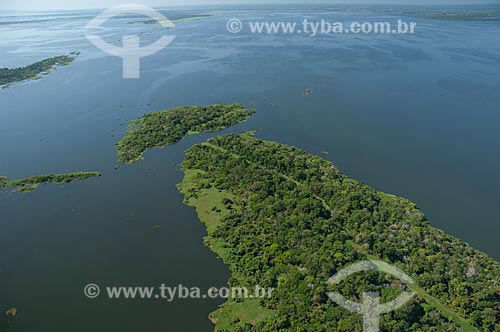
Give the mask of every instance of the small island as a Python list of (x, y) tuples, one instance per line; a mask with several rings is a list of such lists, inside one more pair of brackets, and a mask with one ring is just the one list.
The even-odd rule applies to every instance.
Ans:
[(62, 174), (38, 175), (32, 176), (25, 178), (18, 179), (14, 180), (10, 180), (6, 177), (0, 176), (0, 190), (7, 188), (12, 188), (12, 192), (24, 192), (22, 193), (30, 192), (36, 189), (41, 185), (52, 184), (62, 184), (85, 180), (94, 177), (99, 177), (102, 175), (97, 172), (76, 172), (72, 173)]
[(186, 106), (158, 112), (154, 112), (143, 115), (140, 119), (131, 121), (126, 132), (126, 136), (120, 141), (116, 145), (120, 162), (124, 162), (130, 164), (141, 160), (144, 152), (156, 147), (163, 147), (174, 144), (178, 142), (187, 135), (201, 133), (208, 133), (218, 131), (245, 121), (253, 114), (255, 113), (255, 109), (247, 109), (240, 103), (234, 104), (219, 104), (207, 106)]
[(127, 23), (130, 24), (139, 24), (154, 25), (167, 23), (168, 25), (169, 23), (178, 24), (183, 22), (187, 22), (213, 17), (213, 15), (205, 14), (180, 14), (178, 15), (170, 15), (169, 18), (171, 20), (163, 21), (152, 20), (148, 20), (132, 21)]
[(304, 97), (302, 96), (307, 96), (313, 93), (313, 90), (310, 88), (306, 88), (304, 91), (299, 94), (299, 96)]
[(9, 316), (14, 317), (16, 316), (18, 312), (16, 308), (12, 308), (8, 310), (4, 313)]
[(65, 55), (53, 57), (34, 63), (25, 67), (11, 68), (13, 69), (5, 68), (0, 68), (0, 86), (5, 89), (9, 87), (10, 84), (27, 80), (33, 80), (40, 79), (42, 75), (48, 73), (58, 67), (68, 65), (74, 61), (79, 54), (78, 52), (73, 52), (68, 55)]
[[(196, 208), (199, 218), (206, 226), (208, 234), (204, 242), (231, 268), (230, 287), (258, 285), (275, 288), (272, 298), (254, 299), (230, 299), (210, 316), (216, 332), (239, 331), (249, 332), (304, 331), (363, 331), (362, 318), (328, 300), (327, 291), (335, 291), (359, 303), (361, 293), (368, 291), (381, 293), (381, 302), (387, 302), (398, 297), (404, 288), (416, 294), (412, 300), (398, 310), (381, 316), (381, 331), (456, 331), (475, 332), (500, 330), (500, 263), (458, 239), (431, 226), (421, 211), (411, 201), (378, 191), (344, 175), (330, 162), (291, 146), (261, 140), (248, 135), (231, 134), (211, 139), (188, 150), (182, 168), (185, 176), (178, 189), (185, 195), (185, 203)], [(404, 270), (417, 284), (406, 286), (380, 272), (355, 274), (338, 285), (327, 284), (328, 279), (343, 268), (366, 259), (383, 261)]]

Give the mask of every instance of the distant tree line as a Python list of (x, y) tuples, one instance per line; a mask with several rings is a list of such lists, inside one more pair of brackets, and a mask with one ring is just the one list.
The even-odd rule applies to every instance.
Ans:
[(62, 66), (67, 65), (73, 62), (78, 53), (73, 52), (69, 55), (65, 55), (53, 57), (34, 63), (24, 67), (12, 68), (13, 69), (5, 68), (0, 68), (0, 86), (4, 86), (12, 83), (21, 81), (40, 78), (40, 74), (48, 72), (57, 66)]

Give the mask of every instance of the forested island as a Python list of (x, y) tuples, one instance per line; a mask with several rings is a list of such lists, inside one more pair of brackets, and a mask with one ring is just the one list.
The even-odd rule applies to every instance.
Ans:
[(32, 191), (36, 189), (41, 185), (50, 184), (52, 183), (57, 184), (62, 184), (85, 180), (94, 177), (99, 177), (102, 175), (97, 172), (73, 172), (75, 173), (57, 174), (41, 175), (37, 175), (19, 179), (14, 180), (10, 180), (6, 177), (0, 176), (0, 190), (3, 190), (5, 188), (11, 188), (13, 192), (28, 192)]
[(362, 318), (333, 303), (327, 296), (327, 291), (335, 291), (359, 303), (362, 292), (381, 292), (381, 303), (399, 296), (404, 286), (380, 272), (358, 273), (339, 285), (328, 285), (327, 280), (341, 269), (361, 260), (378, 259), (396, 266), (411, 276), (417, 284), (408, 287), (417, 294), (408, 304), (381, 317), (381, 331), (455, 331), (500, 332), (500, 263), (458, 239), (430, 226), (422, 212), (410, 201), (377, 191), (344, 175), (330, 162), (290, 146), (257, 139), (248, 135), (225, 135), (195, 146), (188, 150), (183, 164), (184, 178), (178, 189), (184, 194), (186, 204), (196, 207), (199, 218), (205, 223), (208, 233), (205, 242), (232, 270), (229, 286), (259, 286), (276, 288), (272, 298), (239, 300), (231, 299), (210, 315), (218, 332), (336, 331), (343, 332), (363, 331)]
[(73, 52), (68, 55), (65, 55), (53, 57), (40, 61), (24, 67), (12, 68), (13, 69), (5, 68), (0, 68), (0, 84), (3, 88), (7, 88), (11, 84), (17, 82), (28, 80), (40, 79), (42, 74), (47, 73), (59, 66), (64, 66), (68, 65), (75, 60), (75, 58), (80, 54), (77, 52)]
[(119, 161), (130, 164), (141, 160), (143, 152), (156, 147), (163, 147), (174, 144), (178, 142), (187, 135), (199, 133), (203, 132), (206, 133), (218, 131), (245, 121), (253, 114), (255, 113), (255, 109), (247, 109), (240, 103), (233, 104), (219, 104), (207, 106), (186, 106), (163, 111), (144, 114), (140, 119), (131, 121), (126, 132), (126, 136), (115, 145), (118, 152)]

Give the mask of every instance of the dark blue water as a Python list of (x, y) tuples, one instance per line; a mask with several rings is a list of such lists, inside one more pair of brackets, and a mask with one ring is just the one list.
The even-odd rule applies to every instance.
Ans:
[[(500, 23), (439, 21), (405, 17), (418, 23), (415, 35), (344, 35), (324, 36), (231, 34), (226, 31), (227, 19), (299, 21), (304, 17), (342, 21), (394, 21), (400, 16), (352, 12), (336, 13), (326, 7), (240, 7), (188, 10), (192, 12), (219, 14), (212, 18), (179, 24), (171, 33), (177, 36), (174, 42), (158, 54), (142, 59), (141, 80), (123, 80), (121, 60), (104, 54), (84, 39), (87, 12), (43, 14), (52, 20), (0, 25), (0, 67), (22, 66), (47, 57), (81, 50), (78, 60), (38, 81), (18, 84), (0, 92), (0, 174), (12, 178), (49, 173), (97, 170), (104, 176), (64, 187), (48, 186), (26, 195), (0, 193), (0, 311), (14, 306), (20, 310), (11, 327), (12, 331), (135, 331), (139, 330), (212, 331), (207, 315), (221, 303), (215, 300), (186, 300), (167, 303), (157, 300), (115, 301), (86, 299), (82, 294), (85, 284), (148, 286), (185, 284), (205, 288), (224, 285), (230, 272), (201, 242), (205, 232), (193, 209), (185, 206), (175, 186), (183, 178), (177, 164), (183, 160), (183, 151), (211, 135), (192, 136), (172, 147), (150, 151), (143, 162), (116, 171), (115, 141), (119, 140), (127, 122), (147, 112), (183, 105), (242, 102), (250, 107), (253, 100), (258, 111), (248, 122), (223, 132), (241, 132), (256, 129), (258, 137), (295, 145), (313, 153), (328, 151), (328, 158), (347, 174), (380, 190), (409, 198), (417, 203), (433, 224), (500, 260), (499, 232), (500, 162), (500, 58)], [(127, 25), (127, 19), (114, 19), (103, 32), (107, 39), (117, 42), (123, 34), (141, 33), (144, 44), (156, 40), (162, 33), (155, 25)], [(309, 96), (298, 96), (306, 87), (314, 90)], [(22, 14), (14, 20), (30, 21)]]

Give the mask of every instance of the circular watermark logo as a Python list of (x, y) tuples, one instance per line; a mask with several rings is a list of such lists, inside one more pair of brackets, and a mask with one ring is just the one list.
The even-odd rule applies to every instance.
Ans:
[(98, 285), (94, 284), (88, 284), (84, 289), (84, 294), (87, 298), (92, 299), (94, 299), (98, 297), (100, 293), (100, 289)]
[[(155, 42), (145, 47), (140, 47), (140, 39), (138, 35), (123, 35), (123, 47), (119, 47), (106, 42), (98, 35), (87, 34), (85, 37), (98, 48), (109, 54), (123, 58), (123, 78), (140, 78), (140, 58), (152, 55), (160, 51), (171, 43), (175, 38), (175, 36), (163, 36)], [(162, 26), (167, 29), (175, 27), (174, 23), (169, 20), (159, 12), (149, 7), (136, 4), (125, 4), (116, 6), (106, 10), (91, 20), (86, 26), (87, 29), (98, 29), (108, 20), (114, 17), (126, 14), (137, 14), (147, 16)]]
[[(413, 292), (403, 292), (399, 297), (392, 301), (380, 304), (380, 293), (362, 293), (363, 303), (357, 303), (347, 299), (339, 293), (332, 292), (327, 294), (330, 299), (351, 312), (363, 315), (363, 322), (364, 332), (379, 332), (380, 315), (393, 311), (407, 303), (416, 294)], [(414, 281), (407, 274), (395, 267), (381, 261), (370, 260), (356, 263), (340, 271), (327, 281), (328, 284), (337, 284), (351, 275), (359, 272), (370, 271), (379, 271), (388, 273), (398, 278), (404, 284), (414, 284)]]
[(230, 33), (234, 33), (235, 34), (241, 32), (243, 28), (243, 24), (240, 20), (236, 18), (231, 18), (227, 23), (227, 29)]

